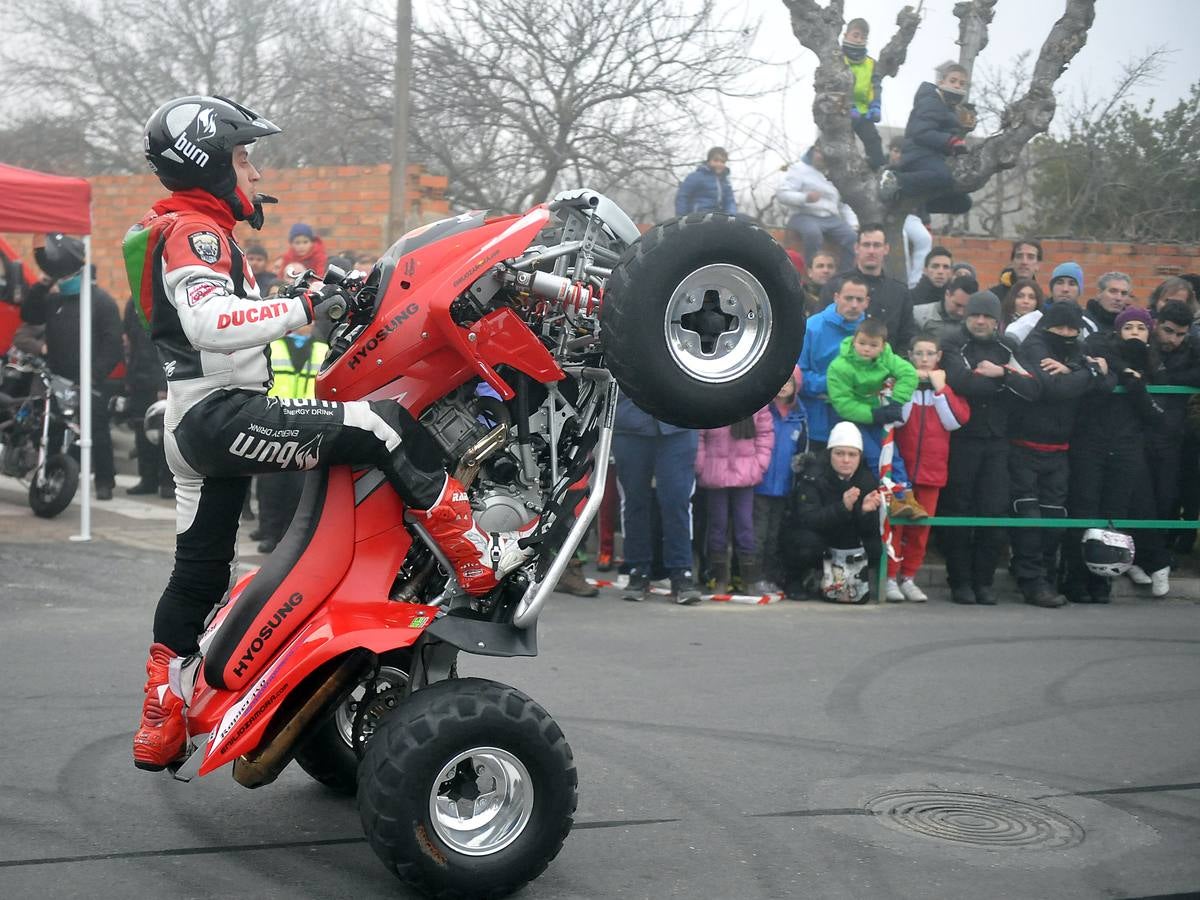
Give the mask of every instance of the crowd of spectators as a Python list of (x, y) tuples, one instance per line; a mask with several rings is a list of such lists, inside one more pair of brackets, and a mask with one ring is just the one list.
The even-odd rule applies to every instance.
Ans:
[[(981, 288), (978, 269), (931, 242), (912, 289), (884, 273), (891, 249), (881, 223), (860, 225), (846, 265), (833, 274), (843, 250), (838, 230), (819, 231), (809, 267), (796, 251), (790, 255), (802, 271), (807, 326), (794, 374), (772, 403), (745, 420), (713, 431), (687, 432), (654, 420), (625, 400), (618, 412), (614, 459), (623, 513), (630, 597), (646, 592), (654, 577), (668, 577), (676, 602), (693, 603), (702, 589), (864, 602), (878, 579), (889, 602), (928, 600), (917, 580), (931, 538), (944, 563), (952, 603), (994, 606), (996, 573), (1007, 553), (1019, 600), (1041, 607), (1110, 602), (1112, 580), (1086, 565), (1082, 528), (1002, 527), (980, 523), (931, 528), (920, 523), (925, 516), (1099, 520), (1196, 518), (1200, 457), (1200, 407), (1186, 395), (1147, 391), (1156, 384), (1200, 388), (1200, 313), (1193, 276), (1168, 278), (1143, 302), (1126, 273), (1106, 272), (1096, 280), (1092, 297), (1081, 266), (1070, 259), (1047, 265), (1039, 240), (1018, 239), (993, 288)], [(1189, 548), (1195, 532), (1146, 529), (1132, 532), (1136, 556), (1128, 576), (1157, 597), (1169, 593), (1173, 553)], [(614, 568), (611, 512), (601, 524), (601, 570)], [(875, 571), (884, 554), (882, 534), (890, 545), (886, 573)], [(890, 447), (891, 465), (881, 464), (882, 448)]]

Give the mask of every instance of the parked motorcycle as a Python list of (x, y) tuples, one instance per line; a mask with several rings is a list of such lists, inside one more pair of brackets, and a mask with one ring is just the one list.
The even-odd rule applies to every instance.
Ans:
[[(321, 293), (336, 324), (311, 407), (316, 416), (325, 400), (394, 399), (404, 404), (440, 443), (485, 532), (526, 529), (531, 558), (483, 598), (463, 593), (447, 559), (376, 468), (337, 466), (310, 472), (292, 527), (258, 572), (239, 581), (206, 627), (199, 655), (177, 663), (172, 679), (188, 703), (189, 757), (173, 771), (183, 781), (232, 763), (233, 779), (252, 789), (270, 783), (293, 758), (316, 780), (357, 798), (363, 828), (374, 852), (404, 883), (439, 897), (502, 896), (539, 875), (559, 851), (572, 826), (578, 782), (570, 748), (554, 718), (523, 692), (495, 681), (457, 676), (459, 652), (502, 657), (535, 655), (537, 620), (603, 495), (618, 386), (664, 421), (706, 428), (744, 417), (768, 403), (792, 370), (803, 336), (803, 294), (787, 255), (762, 228), (720, 214), (694, 215), (658, 226), (644, 236), (611, 199), (580, 189), (518, 215), (493, 217), (475, 211), (413, 230), (391, 247), (369, 274), (327, 271)], [(265, 440), (258, 453), (289, 453)]]
[(79, 464), (70, 452), (79, 440), (79, 426), (75, 419), (79, 402), (78, 388), (71, 380), (51, 373), (43, 358), (11, 348), (5, 356), (0, 394), (0, 473), (29, 481), (29, 504), (36, 515), (47, 519), (56, 516), (68, 507), (79, 486)]

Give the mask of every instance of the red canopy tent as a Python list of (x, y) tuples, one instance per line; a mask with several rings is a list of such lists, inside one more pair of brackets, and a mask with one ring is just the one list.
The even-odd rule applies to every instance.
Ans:
[[(85, 179), (51, 175), (0, 163), (0, 232), (42, 233), (59, 232), (84, 236), (86, 262), (84, 271), (90, 271), (91, 261), (90, 243), (91, 221), (90, 209), (91, 187)], [(90, 540), (91, 410), (92, 393), (91, 356), (91, 278), (84, 277), (81, 286), (80, 319), (81, 323), (80, 376), (81, 483), (85, 486), (81, 498), (81, 540)]]

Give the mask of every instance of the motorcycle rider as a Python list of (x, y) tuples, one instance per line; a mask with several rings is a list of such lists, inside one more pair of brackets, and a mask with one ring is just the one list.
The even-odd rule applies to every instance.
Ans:
[(518, 532), (483, 534), (476, 526), (465, 488), (444, 470), (444, 457), (435, 441), (402, 406), (392, 401), (295, 401), (266, 396), (273, 379), (267, 348), (271, 342), (329, 312), (335, 302), (314, 291), (264, 300), (232, 232), (238, 220), (260, 229), (264, 203), (275, 199), (254, 194), (260, 175), (249, 158), (248, 145), (281, 129), (247, 108), (225, 98), (191, 95), (166, 102), (148, 119), (144, 136), (145, 157), (171, 195), (159, 201), (125, 237), (124, 250), (134, 298), (156, 345), (168, 382), (164, 443), (176, 484), (176, 551), (173, 572), (156, 608), (141, 723), (132, 743), (136, 767), (158, 771), (182, 756), (187, 741), (183, 700), (171, 689), (169, 672), (196, 651), (205, 620), (229, 587), (240, 513), (252, 475), (336, 464), (376, 464), (451, 562), (460, 585), (471, 595), (484, 595), (530, 555), (517, 544)]

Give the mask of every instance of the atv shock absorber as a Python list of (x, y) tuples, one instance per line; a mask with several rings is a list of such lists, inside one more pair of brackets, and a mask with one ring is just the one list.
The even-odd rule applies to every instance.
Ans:
[(591, 317), (599, 312), (602, 296), (591, 286), (542, 271), (530, 272), (513, 272), (515, 286), (520, 290), (525, 291), (556, 304), (566, 311)]

